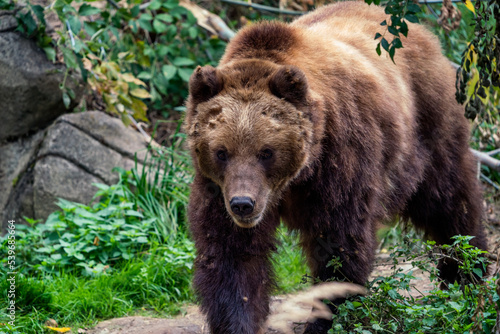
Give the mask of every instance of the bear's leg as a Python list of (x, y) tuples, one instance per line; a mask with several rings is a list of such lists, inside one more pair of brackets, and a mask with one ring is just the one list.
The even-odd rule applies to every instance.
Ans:
[(268, 212), (261, 222), (254, 228), (248, 229), (237, 227), (228, 215), (219, 189), (198, 175), (193, 185), (188, 210), (191, 230), (197, 251), (197, 258), (195, 262), (194, 287), (201, 300), (201, 309), (206, 314), (211, 333), (216, 334), (255, 334), (259, 332), (269, 312), (269, 305), (270, 293), (274, 286), (270, 256), (275, 249), (275, 232), (279, 222), (278, 213)]
[[(487, 250), (487, 242), (481, 220), (483, 211), (482, 204), (482, 196), (476, 174), (476, 168), (474, 160), (470, 152), (466, 152), (453, 166), (449, 166), (448, 170), (434, 168), (435, 173), (429, 173), (425, 180), (420, 186), (407, 205), (404, 216), (410, 219), (416, 228), (424, 230), (427, 236), (440, 244), (449, 244), (453, 235), (467, 235), (474, 236), (470, 243), (480, 249)], [(441, 278), (447, 283), (452, 283), (460, 279), (457, 262), (448, 260), (441, 260), (438, 266)]]
[(269, 295), (271, 288), (271, 279), (269, 275), (271, 268), (268, 254), (263, 254), (259, 256), (233, 256), (221, 255), (229, 250), (220, 249), (221, 256), (214, 258), (201, 259), (197, 261), (194, 282), (195, 288), (201, 299), (201, 310), (206, 314), (211, 334), (256, 334), (260, 332), (269, 312)]
[[(332, 231), (326, 232), (316, 235), (302, 235), (302, 243), (308, 259), (312, 274), (315, 280), (324, 281), (344, 281), (364, 285), (366, 282), (371, 272), (374, 258), (374, 251), (376, 246), (374, 229), (372, 224), (365, 223), (357, 225), (353, 223), (350, 228), (346, 228), (347, 233), (342, 233), (340, 236), (338, 231)], [(309, 323), (304, 334), (323, 334), (328, 332), (332, 327), (332, 320), (318, 319), (313, 323)], [(345, 301), (345, 299), (339, 299), (332, 301), (333, 305), (329, 305), (333, 313), (336, 312), (336, 307)]]

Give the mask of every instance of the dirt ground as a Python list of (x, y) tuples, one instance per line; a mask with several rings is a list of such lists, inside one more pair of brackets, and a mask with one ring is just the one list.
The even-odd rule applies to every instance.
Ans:
[[(184, 315), (169, 319), (152, 318), (137, 316), (127, 317), (108, 320), (100, 323), (92, 329), (80, 329), (77, 333), (94, 334), (201, 334), (209, 333), (203, 316), (196, 305), (186, 307)], [(493, 206), (488, 204), (487, 211), (487, 230), (489, 242), (490, 253), (498, 255), (500, 247), (500, 205)], [(389, 254), (380, 252), (377, 256), (372, 277), (382, 276), (386, 276), (390, 274), (392, 265)], [(415, 290), (411, 293), (416, 297), (422, 292), (431, 290), (433, 287), (426, 274), (414, 270), (414, 274), (418, 279), (414, 281)], [(307, 319), (300, 319), (293, 324), (294, 334), (302, 333)], [(278, 304), (288, 297), (286, 296), (279, 296), (273, 298), (271, 305), (271, 311), (273, 312)], [(407, 272), (412, 269), (410, 264), (403, 264), (401, 267)], [(264, 334), (276, 334), (280, 332), (269, 329)], [(495, 263), (490, 270), (493, 273), (497, 267)]]

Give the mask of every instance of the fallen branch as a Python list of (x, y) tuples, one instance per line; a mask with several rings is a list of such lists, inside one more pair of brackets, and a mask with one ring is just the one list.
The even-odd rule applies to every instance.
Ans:
[[(225, 22), (218, 16), (199, 6), (193, 3), (188, 0), (180, 0), (179, 5), (187, 9), (194, 15), (197, 20), (198, 25), (205, 29), (213, 35), (216, 35), (220, 38), (227, 41), (231, 39), (235, 34), (233, 30), (227, 26)], [(149, 6), (151, 2), (145, 2), (139, 6), (140, 10), (145, 10)]]
[(481, 152), (473, 149), (471, 149), (471, 151), (481, 164), (485, 165), (497, 171), (500, 171), (500, 160), (495, 159), (491, 157), (488, 153)]
[(199, 25), (211, 33), (211, 34), (216, 35), (220, 38), (227, 41), (231, 39), (235, 34), (235, 32), (229, 28), (226, 24), (220, 17), (197, 5), (187, 0), (180, 0), (179, 5), (187, 9), (196, 17), (198, 25)]

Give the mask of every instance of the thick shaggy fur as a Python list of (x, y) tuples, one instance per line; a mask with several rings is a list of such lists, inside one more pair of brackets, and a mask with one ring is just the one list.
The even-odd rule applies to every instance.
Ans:
[[(395, 214), (408, 218), (437, 242), (446, 243), (455, 234), (474, 235), (473, 244), (486, 250), (486, 243), (481, 224), (481, 195), (475, 175), (475, 162), (468, 148), (469, 129), (461, 106), (454, 100), (454, 71), (441, 52), (438, 40), (421, 26), (410, 24), (408, 38), (403, 38), (404, 48), (397, 50), (394, 64), (387, 55), (377, 56), (374, 33), (383, 29), (379, 23), (388, 18), (382, 9), (362, 3), (342, 2), (322, 8), (291, 23), (263, 22), (244, 29), (231, 41), (218, 68), (199, 67), (192, 76), (185, 125), (196, 170), (189, 207), (189, 218), (198, 253), (194, 285), (201, 299), (212, 333), (254, 334), (259, 332), (269, 311), (268, 302), (273, 283), (270, 256), (275, 247), (275, 231), (281, 218), (289, 227), (300, 231), (302, 243), (313, 275), (321, 280), (338, 279), (364, 284), (371, 270), (374, 253), (376, 223)], [(240, 196), (250, 197), (254, 204), (253, 212), (245, 217), (232, 213), (231, 199)], [(442, 279), (453, 282), (458, 276), (456, 264), (443, 262), (440, 266)], [(326, 333), (331, 323), (320, 320), (308, 327), (306, 333)], [(337, 272), (327, 265), (333, 256), (339, 256), (344, 264)]]

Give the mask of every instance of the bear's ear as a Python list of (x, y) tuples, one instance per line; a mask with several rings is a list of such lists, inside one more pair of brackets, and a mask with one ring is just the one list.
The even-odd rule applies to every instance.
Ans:
[(206, 101), (218, 94), (222, 90), (223, 86), (223, 82), (222, 78), (218, 72), (214, 67), (208, 65), (203, 67), (199, 66), (196, 68), (190, 79), (189, 84), (189, 89), (190, 95), (192, 99), (195, 104), (201, 103)]
[(305, 75), (297, 66), (287, 65), (282, 67), (274, 74), (272, 76), (269, 82), (269, 88), (274, 95), (287, 101), (293, 104), (300, 104), (305, 102), (308, 88), (307, 80)]

